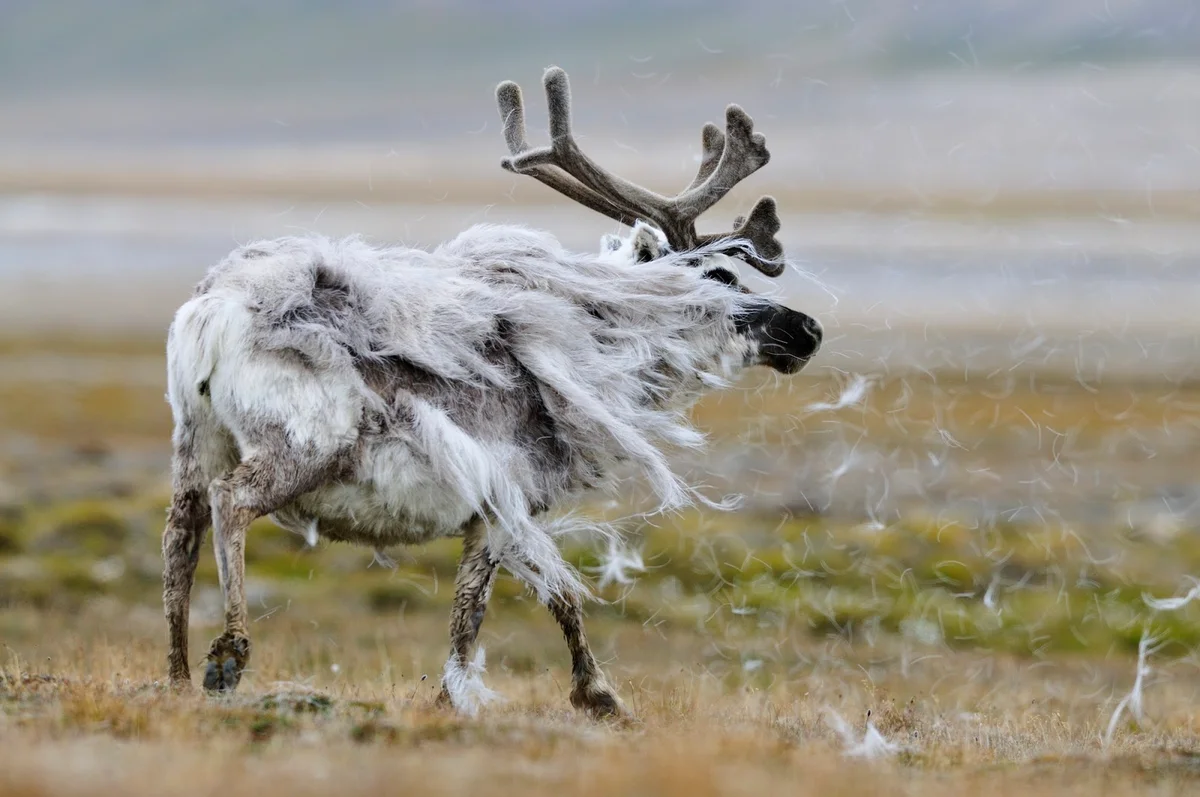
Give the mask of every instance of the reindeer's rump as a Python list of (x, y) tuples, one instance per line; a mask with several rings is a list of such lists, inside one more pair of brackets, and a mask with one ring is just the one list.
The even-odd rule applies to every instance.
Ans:
[[(235, 439), (241, 457), (253, 452), (265, 429), (283, 432), (293, 448), (320, 456), (354, 450), (358, 464), (350, 482), (322, 487), (276, 515), (293, 528), (325, 520), (331, 534), (347, 538), (396, 536), (397, 540), (449, 533), (476, 514), (496, 519), (493, 542), (511, 568), (529, 576), (532, 561), (560, 588), (570, 585), (551, 540), (532, 518), (573, 490), (595, 486), (619, 461), (632, 460), (666, 501), (679, 504), (687, 498), (655, 444), (664, 441), (691, 445), (700, 441), (680, 412), (663, 403), (665, 374), (712, 374), (720, 367), (716, 354), (732, 330), (704, 319), (729, 318), (741, 295), (676, 263), (624, 263), (566, 253), (552, 237), (520, 228), (479, 226), (433, 251), (374, 248), (356, 239), (288, 238), (244, 246), (212, 269), (177, 315), (169, 337), (170, 395), (177, 425), (198, 424)], [(405, 536), (396, 527), (406, 523), (423, 532)]]

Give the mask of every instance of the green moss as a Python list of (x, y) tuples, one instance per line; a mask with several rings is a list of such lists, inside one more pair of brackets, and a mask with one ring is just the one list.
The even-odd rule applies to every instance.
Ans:
[(308, 542), (301, 535), (283, 529), (267, 518), (261, 518), (253, 523), (247, 531), (245, 557), (248, 565), (259, 565), (281, 561), (290, 562), (295, 560), (296, 555), (306, 551)]
[(267, 741), (274, 736), (281, 723), (280, 718), (271, 716), (257, 716), (249, 723), (249, 730), (252, 742), (262, 743)]
[(367, 587), (365, 596), (366, 604), (372, 612), (379, 614), (393, 614), (402, 610), (423, 608), (430, 602), (426, 591), (412, 582), (398, 579), (391, 579), (381, 583), (374, 583)]
[(255, 577), (262, 578), (285, 580), (306, 580), (311, 576), (318, 564), (316, 557), (310, 556), (303, 552), (293, 554), (265, 557), (253, 562), (252, 571)]
[(426, 573), (433, 572), (437, 574), (439, 578), (452, 580), (457, 571), (458, 563), (461, 555), (462, 545), (461, 540), (446, 538), (429, 542), (407, 550), (415, 559), (414, 568)]
[(29, 606), (41, 610), (48, 608), (54, 598), (57, 586), (47, 575), (45, 565), (29, 557), (14, 557), (8, 561), (0, 562), (0, 607)]
[(400, 731), (394, 725), (373, 718), (351, 726), (350, 737), (355, 743), (366, 744), (381, 742), (387, 744), (394, 744), (400, 739)]
[(18, 517), (10, 517), (8, 513), (0, 514), (0, 556), (9, 556), (20, 553), (24, 548), (24, 541), (21, 534), (22, 528)]
[(298, 714), (310, 713), (315, 714), (327, 714), (332, 708), (335, 702), (329, 697), (321, 693), (298, 692), (279, 692), (265, 695), (258, 701), (258, 707), (265, 711), (283, 711)]
[(504, 655), (502, 662), (502, 666), (507, 670), (512, 673), (524, 675), (532, 673), (539, 669), (539, 664), (537, 659), (533, 655), (523, 652), (511, 652)]
[(529, 591), (523, 583), (508, 575), (502, 573), (497, 578), (493, 589), (492, 602), (507, 604), (523, 600), (529, 595)]
[(92, 571), (93, 561), (76, 557), (57, 555), (37, 558), (27, 557), (14, 557), (0, 568), (0, 606), (30, 606), (40, 610), (53, 609), (74, 610), (90, 599), (109, 592), (112, 585), (99, 580)]
[(62, 553), (90, 557), (100, 557), (116, 555), (124, 551), (130, 536), (130, 526), (127, 518), (109, 503), (98, 501), (86, 501), (55, 508), (43, 514), (40, 520), (44, 529), (33, 538), (30, 548), (39, 553)]
[(297, 727), (294, 713), (284, 711), (279, 711), (277, 705), (264, 708), (260, 705), (235, 708), (227, 708), (217, 711), (214, 717), (217, 728), (227, 732), (248, 735), (251, 745), (261, 745), (282, 734), (294, 732)]
[[(1137, 538), (1114, 528), (1067, 528), (1053, 524), (996, 523), (977, 528), (951, 516), (909, 516), (885, 527), (782, 514), (688, 512), (665, 517), (634, 530), (633, 541), (647, 566), (632, 585), (611, 585), (600, 594), (611, 603), (590, 605), (588, 615), (615, 628), (634, 623), (703, 631), (717, 638), (742, 639), (762, 626), (808, 629), (816, 636), (839, 635), (856, 642), (886, 633), (933, 645), (1005, 651), (1026, 656), (1048, 652), (1134, 651), (1146, 625), (1174, 651), (1200, 644), (1200, 603), (1174, 612), (1153, 613), (1143, 596), (1171, 597), (1187, 586), (1184, 575), (1200, 570), (1200, 542), (1185, 534), (1168, 541)], [(139, 603), (159, 601), (158, 533), (161, 529), (162, 496), (71, 502), (0, 516), (0, 604), (74, 608), (100, 594)], [(251, 575), (297, 595), (335, 599), (331, 606), (364, 606), (379, 614), (444, 611), (451, 599), (462, 541), (446, 539), (397, 551), (401, 566), (394, 572), (365, 567), (370, 553), (352, 546), (323, 544), (310, 550), (302, 538), (263, 519), (248, 534), (247, 564)], [(503, 573), (493, 593), (492, 610), (504, 610), (531, 601), (525, 586)], [(603, 550), (591, 543), (567, 542), (563, 555), (586, 572), (600, 563)], [(201, 583), (216, 581), (212, 558), (205, 545), (198, 578)]]

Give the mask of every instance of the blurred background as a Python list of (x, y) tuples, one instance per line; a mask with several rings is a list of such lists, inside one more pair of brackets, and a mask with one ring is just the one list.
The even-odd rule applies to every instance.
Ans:
[[(1200, 521), (1200, 48), (1200, 6), (1171, 0), (779, 0), (775, 2), (401, 2), (390, 0), (157, 3), (146, 0), (6, 0), (0, 4), (0, 570), (0, 605), (38, 607), (63, 599), (53, 574), (78, 587), (80, 600), (120, 595), (147, 610), (140, 635), (159, 640), (157, 540), (167, 493), (169, 422), (162, 351), (169, 318), (207, 268), (240, 243), (305, 230), (428, 247), (479, 221), (518, 222), (552, 230), (569, 246), (592, 251), (614, 224), (499, 166), (505, 152), (493, 89), (507, 78), (525, 87), (531, 141), (546, 141), (542, 70), (557, 63), (572, 76), (576, 130), (592, 156), (621, 174), (665, 193), (682, 189), (697, 169), (701, 126), (739, 102), (766, 136), (773, 160), (701, 220), (702, 231), (722, 230), (764, 192), (778, 197), (791, 269), (781, 280), (746, 279), (822, 320), (826, 344), (805, 373), (789, 382), (762, 376), (699, 407), (696, 418), (714, 435), (713, 452), (679, 464), (714, 489), (746, 493), (745, 532), (756, 550), (777, 543), (783, 523), (816, 522), (833, 542), (849, 527), (906, 535), (959, 523), (958, 547), (911, 554), (964, 564), (955, 579), (929, 569), (922, 585), (985, 603), (989, 588), (1125, 590), (1135, 605), (1149, 572), (1162, 595), (1181, 589), (1194, 559), (1178, 553)], [(314, 573), (301, 542), (263, 527), (250, 569), (265, 608), (301, 594), (284, 576)], [(1153, 544), (1157, 565), (1104, 578), (1090, 568), (1106, 543), (1118, 553)], [(452, 578), (453, 556), (406, 560), (401, 573), (414, 584)], [(219, 614), (211, 570), (201, 570), (199, 620), (206, 634)], [(1056, 541), (1020, 568), (1004, 557), (1029, 536)], [(694, 573), (706, 567), (688, 547), (662, 541), (658, 553)], [(385, 611), (421, 596), (392, 579), (375, 605)], [(1092, 618), (1096, 646), (1141, 621)], [(874, 594), (875, 582), (862, 568), (843, 571), (841, 587)], [(793, 583), (782, 581), (777, 598), (797, 613)], [(904, 631), (909, 604), (893, 602), (895, 633)], [(363, 574), (370, 553), (356, 552), (345, 567)], [(13, 638), (34, 627), (5, 614)], [(681, 604), (647, 592), (646, 607)], [(997, 528), (1017, 535), (991, 546)], [(990, 638), (982, 620), (970, 639)]]
[(1115, 369), (1165, 376), (1197, 361), (1195, 257), (1200, 241), (1200, 140), (1198, 134), (1200, 10), (1172, 0), (933, 1), (671, 2), (396, 2), (373, 0), (182, 4), (8, 0), (0, 6), (0, 323), (6, 327), (161, 332), (188, 285), (239, 241), (307, 229), (429, 246), (484, 218), (548, 227), (571, 246), (590, 249), (612, 225), (536, 184), (499, 170), (504, 147), (492, 89), (505, 78), (525, 86), (533, 141), (546, 140), (541, 71), (555, 63), (572, 75), (578, 131), (598, 160), (665, 193), (687, 185), (698, 160), (700, 127), (734, 101), (746, 107), (770, 143), (773, 162), (702, 221), (719, 231), (763, 192), (780, 198), (788, 253), (813, 279), (792, 272), (778, 286), (834, 330), (823, 364), (848, 368), (1052, 366), (1097, 376)]

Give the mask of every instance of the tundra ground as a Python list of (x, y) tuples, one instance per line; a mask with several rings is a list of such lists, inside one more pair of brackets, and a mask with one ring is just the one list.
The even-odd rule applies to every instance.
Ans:
[[(1185, 794), (1200, 785), (1200, 602), (1176, 608), (1153, 601), (1187, 593), (1200, 569), (1192, 496), (1200, 437), (1200, 385), (1123, 382), (1088, 384), (1047, 375), (877, 377), (868, 382), (814, 375), (747, 385), (698, 406), (696, 420), (714, 436), (710, 455), (680, 462), (714, 487), (745, 492), (747, 505), (735, 512), (693, 511), (626, 524), (642, 567), (613, 568), (604, 549), (569, 541), (567, 555), (605, 583), (588, 611), (589, 635), (634, 719), (624, 723), (594, 723), (570, 709), (567, 651), (550, 616), (515, 582), (502, 576), (480, 636), (487, 655), (484, 682), (500, 696), (473, 717), (439, 711), (433, 704), (444, 659), (457, 541), (392, 552), (395, 568), (373, 564), (370, 551), (322, 543), (315, 548), (263, 521), (251, 531), (247, 556), (255, 652), (238, 693), (220, 698), (164, 688), (166, 632), (159, 599), (169, 411), (162, 398), (160, 341), (8, 341), (0, 349), (0, 789), (1, 794), (364, 794), (403, 789), (427, 793), (732, 794)], [(204, 555), (193, 595), (191, 647), (195, 664), (219, 630), (220, 603), (211, 556)], [(622, 507), (596, 503), (591, 512), (618, 515)]]

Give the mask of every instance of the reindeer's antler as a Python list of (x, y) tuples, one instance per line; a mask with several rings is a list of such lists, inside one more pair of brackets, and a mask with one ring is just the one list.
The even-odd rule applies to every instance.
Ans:
[(727, 106), (725, 133), (709, 122), (702, 130), (703, 155), (697, 175), (687, 189), (673, 197), (665, 197), (604, 170), (583, 153), (570, 130), (570, 92), (567, 74), (557, 66), (546, 71), (543, 80), (549, 106), (551, 145), (532, 149), (526, 140), (522, 94), (518, 85), (508, 80), (498, 86), (497, 97), (511, 156), (501, 161), (504, 169), (532, 176), (570, 198), (629, 226), (642, 217), (660, 228), (676, 251), (685, 251), (726, 239), (749, 240), (755, 253), (732, 250), (767, 276), (778, 276), (784, 268), (778, 260), (784, 250), (775, 237), (780, 225), (773, 197), (760, 198), (748, 218), (729, 234), (699, 236), (694, 221), (729, 192), (731, 188), (767, 163), (770, 158), (762, 134), (753, 132), (753, 120), (736, 104)]
[(515, 82), (505, 81), (498, 86), (496, 91), (500, 112), (504, 125), (505, 138), (513, 157), (503, 159), (502, 166), (507, 170), (532, 176), (550, 187), (589, 208), (627, 225), (634, 225), (637, 217), (588, 188), (554, 165), (529, 165), (520, 170), (513, 167), (512, 160), (531, 150), (526, 138), (523, 102), (521, 89)]

